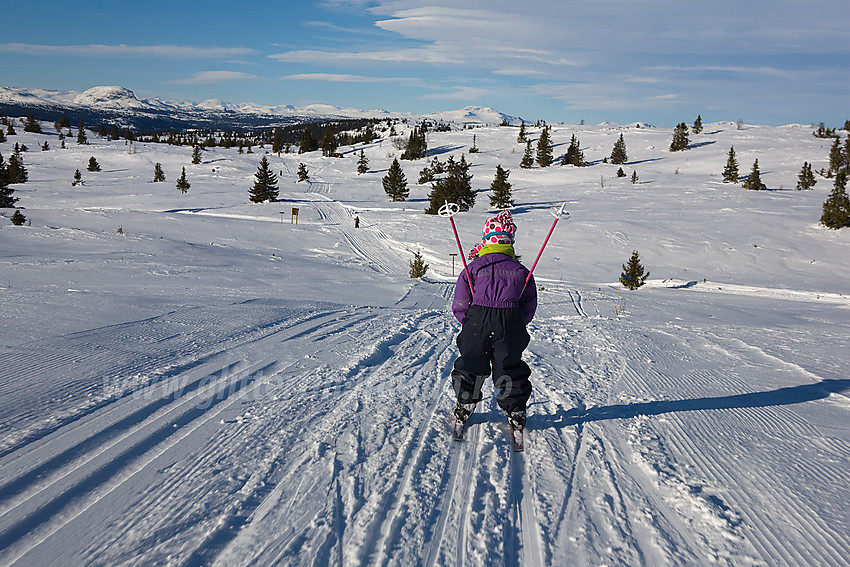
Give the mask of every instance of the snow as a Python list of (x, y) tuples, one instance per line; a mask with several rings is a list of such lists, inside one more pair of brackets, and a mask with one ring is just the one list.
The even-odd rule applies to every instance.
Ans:
[(74, 98), (73, 102), (79, 105), (86, 106), (98, 106), (109, 108), (129, 109), (143, 107), (143, 103), (137, 99), (135, 95), (131, 90), (118, 86), (103, 86), (99, 87), (94, 87), (85, 91)]
[[(669, 153), (672, 130), (639, 125), (553, 126), (556, 158), (575, 134), (592, 166), (518, 169), (525, 144), (516, 144), (517, 127), (487, 127), (428, 134), (430, 157), (467, 156), (479, 194), (474, 209), (455, 218), (463, 244), (472, 247), (488, 214), (488, 187), (498, 164), (511, 169), (519, 252), (529, 264), (552, 223), (549, 208), (565, 201), (571, 217), (559, 223), (535, 273), (542, 290), (527, 355), (534, 385), (524, 454), (512, 453), (507, 426), (490, 394), (476, 411), (462, 443), (451, 441), (448, 414), (453, 404), (449, 378), (459, 326), (451, 314), (453, 237), (446, 219), (425, 215), (428, 187), (412, 184), (409, 202), (390, 203), (380, 183), (398, 149), (388, 140), (341, 150), (345, 158), (288, 154), (267, 156), (281, 177), (279, 202), (250, 205), (247, 194), (263, 151), (205, 150), (201, 165), (191, 165), (191, 148), (106, 141), (89, 132), (90, 146), (60, 145), (51, 123), (39, 135), (19, 131), (0, 147), (7, 160), (15, 143), (25, 143), (29, 183), (14, 186), (30, 225), (13, 227), (6, 209), (0, 228), (0, 565), (849, 565), (850, 430), (847, 367), (850, 231), (830, 231), (817, 224), (831, 181), (819, 177), (814, 191), (793, 191), (802, 161), (825, 167), (831, 141), (815, 139), (809, 127), (708, 124), (687, 152)], [(742, 176), (757, 157), (769, 191), (749, 192), (720, 180), (728, 149), (734, 144)], [(617, 275), (635, 249), (651, 279), (636, 293), (617, 288)], [(614, 177), (618, 166), (601, 163), (622, 132), (638, 184)], [(408, 279), (408, 263), (419, 250), (431, 267), (425, 280)], [(401, 161), (410, 184), (427, 161)], [(183, 166), (192, 187), (184, 195), (173, 186)], [(370, 173), (355, 174), (361, 146), (370, 160)], [(294, 182), (300, 161), (310, 169), (310, 183)], [(157, 161), (167, 174), (166, 183), (150, 183)], [(84, 187), (70, 186), (76, 168), (83, 170)], [(97, 156), (102, 172), (85, 171), (90, 156)], [(467, 154), (474, 134), (480, 153)]]
[(95, 109), (103, 111), (140, 112), (192, 112), (234, 113), (248, 116), (281, 117), (316, 120), (338, 118), (363, 119), (401, 118), (410, 121), (420, 121), (424, 118), (466, 126), (497, 125), (506, 120), (511, 124), (519, 124), (522, 119), (503, 114), (489, 107), (469, 106), (459, 110), (438, 112), (422, 116), (379, 109), (366, 110), (353, 108), (344, 108), (323, 104), (314, 104), (301, 107), (290, 105), (266, 105), (249, 102), (232, 103), (214, 99), (208, 99), (198, 103), (166, 101), (155, 98), (147, 99), (138, 99), (133, 91), (119, 86), (96, 86), (81, 93), (38, 89), (25, 89), (0, 86), (0, 103), (30, 107), (34, 106)]

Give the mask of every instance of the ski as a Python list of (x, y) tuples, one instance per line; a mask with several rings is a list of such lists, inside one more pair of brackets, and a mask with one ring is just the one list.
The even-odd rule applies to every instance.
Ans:
[(456, 417), (454, 420), (452, 436), (455, 441), (462, 441), (463, 439), (465, 428), (465, 422), (459, 421)]
[(510, 426), (511, 438), (514, 453), (515, 452), (524, 452), (524, 429), (522, 428), (515, 429)]

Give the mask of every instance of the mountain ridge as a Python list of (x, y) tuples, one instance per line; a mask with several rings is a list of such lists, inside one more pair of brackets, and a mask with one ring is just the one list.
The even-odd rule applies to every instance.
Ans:
[(49, 113), (65, 112), (73, 123), (83, 119), (86, 123), (105, 122), (139, 130), (201, 127), (231, 129), (261, 128), (340, 119), (427, 119), (457, 123), (464, 125), (495, 125), (506, 121), (511, 124), (520, 123), (520, 118), (507, 115), (489, 107), (479, 106), (468, 106), (462, 109), (436, 112), (422, 115), (389, 111), (381, 109), (367, 110), (339, 107), (323, 104), (314, 104), (302, 107), (284, 104), (271, 106), (248, 102), (232, 103), (210, 98), (199, 103), (167, 101), (157, 98), (138, 98), (132, 90), (122, 86), (94, 86), (82, 92), (41, 89), (28, 89), (0, 86), (0, 113), (25, 115), (31, 113), (39, 120), (54, 120), (59, 117)]

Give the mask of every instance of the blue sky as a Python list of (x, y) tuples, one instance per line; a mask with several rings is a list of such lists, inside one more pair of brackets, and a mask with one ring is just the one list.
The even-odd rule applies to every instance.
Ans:
[(343, 0), (258, 2), (123, 2), (44, 0), (6, 3), (0, 41), (0, 86), (80, 91), (99, 85), (123, 85), (141, 97), (198, 102), (212, 98), (234, 103), (307, 105), (317, 103), (347, 107), (421, 113), (481, 104), (532, 121), (543, 119), (552, 122), (644, 122), (667, 127), (702, 116), (704, 122), (741, 120), (757, 124), (818, 123), (841, 127), (850, 116), (850, 9), (847, 0), (586, 0), (580, 3), (569, 0)]

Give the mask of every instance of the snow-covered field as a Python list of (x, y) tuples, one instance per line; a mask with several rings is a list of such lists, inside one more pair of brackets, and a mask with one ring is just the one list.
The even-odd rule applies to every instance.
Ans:
[[(447, 415), (453, 404), (449, 378), (459, 326), (450, 313), (453, 240), (447, 219), (424, 215), (429, 187), (414, 185), (425, 162), (401, 162), (412, 188), (409, 202), (389, 203), (380, 182), (397, 151), (389, 139), (366, 146), (371, 172), (355, 175), (358, 148), (343, 148), (343, 160), (318, 154), (268, 156), (281, 178), (279, 202), (250, 205), (247, 194), (263, 151), (209, 150), (200, 165), (191, 165), (191, 148), (109, 142), (89, 134), (90, 145), (61, 148), (50, 124), (42, 135), (19, 132), (0, 147), (6, 161), (15, 142), (25, 143), (30, 182), (15, 187), (30, 226), (12, 227), (8, 210), (0, 226), (0, 565), (49, 565), (850, 565), (850, 380), (847, 375), (850, 296), (850, 231), (829, 231), (817, 223), (832, 180), (819, 179), (814, 191), (793, 190), (803, 161), (826, 167), (830, 141), (815, 139), (809, 126), (766, 127), (716, 123), (691, 138), (691, 150), (670, 154), (671, 128), (554, 125), (556, 160), (575, 134), (592, 166), (518, 169), (523, 150), (513, 126), (429, 134), (429, 155), (459, 157), (476, 140), (480, 153), (467, 155), (479, 194), (474, 210), (456, 217), (463, 245), (473, 246), (489, 210), (488, 188), (498, 164), (511, 169), (519, 250), (529, 265), (553, 221), (547, 209), (566, 200), (571, 219), (560, 222), (535, 273), (542, 292), (527, 359), (535, 372), (525, 454), (512, 453), (503, 419), (491, 397), (478, 409), (463, 443), (451, 442)], [(757, 157), (768, 191), (752, 192), (720, 181), (727, 153), (734, 144), (743, 176)], [(652, 279), (637, 293), (618, 290), (616, 277), (635, 249)], [(639, 184), (615, 177), (617, 166), (600, 163), (622, 132)], [(407, 265), (418, 249), (431, 267), (425, 280), (410, 280)], [(184, 165), (192, 188), (183, 195), (174, 186)], [(299, 161), (309, 166), (311, 183), (295, 183)], [(163, 163), (167, 182), (151, 184), (155, 162)], [(90, 156), (98, 158), (102, 172), (85, 171)], [(85, 186), (70, 186), (76, 168), (82, 170)]]

